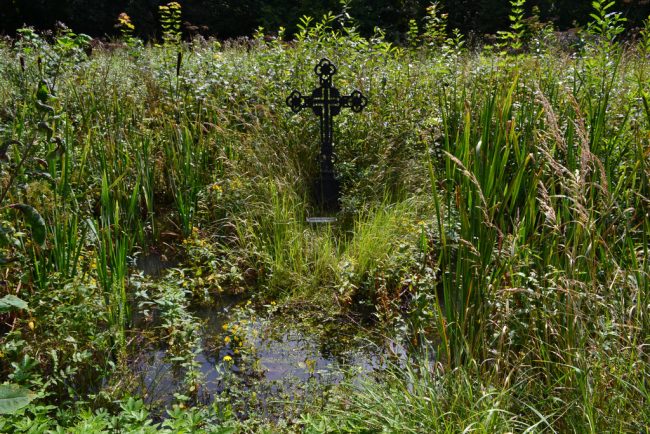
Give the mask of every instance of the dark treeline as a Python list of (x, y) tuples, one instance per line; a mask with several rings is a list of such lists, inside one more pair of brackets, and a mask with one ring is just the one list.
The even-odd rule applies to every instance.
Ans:
[[(157, 37), (159, 32), (158, 15), (158, 6), (168, 2), (157, 0), (0, 0), (0, 33), (14, 35), (16, 29), (28, 25), (41, 30), (52, 29), (57, 22), (63, 22), (75, 31), (98, 37), (117, 35), (115, 26), (117, 17), (123, 11), (130, 16), (139, 36), (145, 38)], [(328, 11), (338, 14), (343, 10), (340, 0), (180, 0), (186, 33), (198, 33), (224, 38), (251, 35), (257, 27), (262, 26), (270, 33), (283, 26), (292, 34), (302, 14), (318, 18)], [(371, 34), (375, 26), (379, 26), (395, 38), (406, 31), (410, 19), (422, 20), (430, 0), (349, 0), (348, 11), (358, 24), (362, 34)], [(509, 0), (443, 0), (439, 2), (449, 17), (449, 28), (458, 28), (465, 33), (489, 34), (508, 27)], [(591, 0), (528, 0), (525, 4), (530, 14), (535, 6), (542, 21), (553, 22), (558, 29), (566, 29), (587, 23), (591, 9)], [(637, 27), (650, 12), (650, 0), (617, 0), (615, 9), (622, 12), (627, 19), (629, 27)]]

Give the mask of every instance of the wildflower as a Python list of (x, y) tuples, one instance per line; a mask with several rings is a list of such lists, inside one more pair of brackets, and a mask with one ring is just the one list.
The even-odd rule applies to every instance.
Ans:
[(232, 362), (232, 360), (233, 360), (231, 356), (227, 355), (223, 357), (223, 361), (227, 363)]
[(231, 340), (230, 336), (226, 336), (224, 339), (224, 343), (227, 344), (228, 344), (232, 341)]
[(29, 329), (33, 331), (35, 327), (34, 321), (29, 321), (28, 324)]
[(219, 184), (215, 183), (216, 184), (212, 184), (211, 189), (215, 192), (220, 193), (224, 192), (223, 191), (222, 187)]
[(229, 327), (230, 326), (226, 323), (222, 325), (222, 329), (223, 331), (227, 331)]
[(230, 185), (233, 190), (236, 190), (244, 186), (240, 178), (234, 178), (236, 179), (232, 180)]

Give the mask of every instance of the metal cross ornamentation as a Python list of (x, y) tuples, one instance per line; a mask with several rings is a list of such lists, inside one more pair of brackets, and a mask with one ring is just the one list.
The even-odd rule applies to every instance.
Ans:
[(341, 112), (341, 108), (349, 108), (355, 113), (361, 112), (368, 102), (366, 97), (359, 91), (355, 89), (349, 96), (341, 96), (339, 90), (332, 85), (332, 77), (337, 71), (336, 67), (328, 59), (322, 58), (313, 71), (319, 76), (320, 86), (312, 91), (311, 96), (303, 96), (299, 91), (295, 90), (287, 97), (286, 102), (295, 114), (305, 108), (311, 108), (320, 119), (321, 148), (320, 161), (320, 179), (316, 188), (316, 195), (324, 209), (328, 211), (335, 210), (338, 205), (339, 186), (335, 178), (332, 158), (333, 154), (332, 118)]

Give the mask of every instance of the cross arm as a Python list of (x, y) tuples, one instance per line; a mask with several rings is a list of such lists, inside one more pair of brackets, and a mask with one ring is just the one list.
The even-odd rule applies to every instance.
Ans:
[(341, 106), (344, 107), (351, 108), (353, 112), (358, 113), (362, 111), (366, 106), (368, 102), (367, 98), (358, 90), (354, 90), (349, 96), (343, 96), (340, 98)]
[(286, 102), (291, 109), (294, 113), (297, 113), (304, 108), (308, 108), (313, 106), (313, 98), (310, 96), (303, 96), (299, 91), (295, 90), (287, 97)]

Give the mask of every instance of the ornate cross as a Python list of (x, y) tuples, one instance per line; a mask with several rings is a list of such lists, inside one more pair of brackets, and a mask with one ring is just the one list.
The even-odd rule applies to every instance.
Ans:
[(333, 164), (332, 160), (333, 148), (332, 118), (340, 113), (342, 107), (351, 108), (353, 112), (360, 113), (367, 104), (367, 99), (360, 91), (354, 90), (349, 96), (341, 96), (339, 90), (332, 85), (332, 77), (338, 70), (327, 58), (322, 58), (313, 71), (319, 76), (320, 86), (312, 91), (311, 96), (303, 96), (299, 91), (295, 90), (287, 97), (286, 102), (295, 114), (305, 108), (312, 108), (313, 112), (320, 118), (321, 148), (320, 161), (320, 181), (316, 188), (317, 197), (324, 209), (329, 211), (338, 208), (338, 184), (334, 176)]

